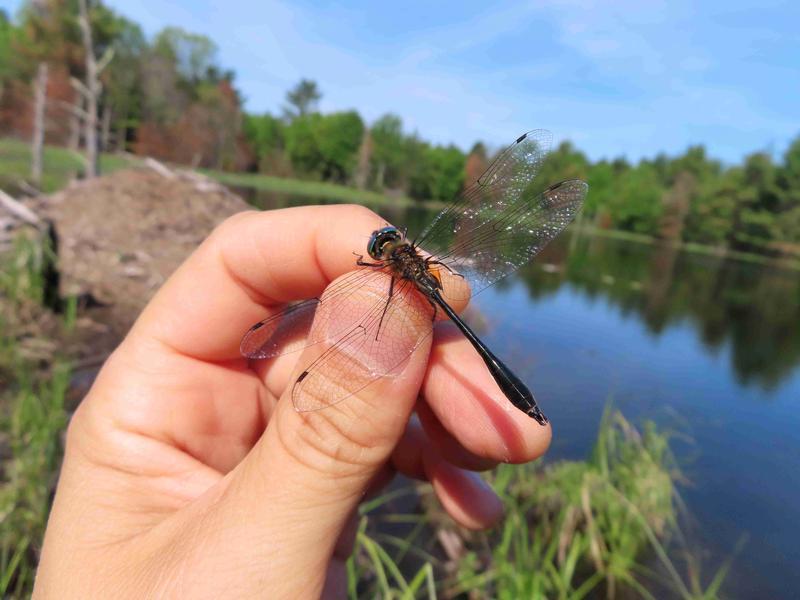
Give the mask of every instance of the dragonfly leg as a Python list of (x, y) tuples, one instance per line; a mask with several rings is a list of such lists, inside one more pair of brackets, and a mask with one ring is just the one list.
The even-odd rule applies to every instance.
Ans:
[(443, 262), (440, 261), (427, 259), (426, 262), (429, 264), (435, 264), (443, 266), (446, 269), (452, 274), (462, 278), (463, 280), (464, 276), (464, 275), (455, 271), (448, 266), (448, 265)]
[(383, 321), (385, 317), (390, 303), (394, 292), (395, 278), (393, 275), (391, 278), (388, 296), (386, 303), (383, 309), (380, 321), (376, 333), (376, 342), (381, 330)]
[(433, 309), (432, 321), (435, 322), (437, 314), (438, 308), (435, 302), (428, 297), (426, 296)]
[(358, 254), (354, 252), (353, 253), (357, 258), (356, 264), (359, 266), (380, 267), (384, 266), (384, 263), (372, 263), (363, 261), (363, 255)]

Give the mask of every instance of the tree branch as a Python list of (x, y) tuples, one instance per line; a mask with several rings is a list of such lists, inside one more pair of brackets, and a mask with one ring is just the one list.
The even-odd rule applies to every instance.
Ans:
[(0, 205), (4, 207), (9, 212), (18, 218), (34, 226), (38, 227), (42, 222), (39, 216), (27, 207), (9, 195), (4, 191), (0, 189)]

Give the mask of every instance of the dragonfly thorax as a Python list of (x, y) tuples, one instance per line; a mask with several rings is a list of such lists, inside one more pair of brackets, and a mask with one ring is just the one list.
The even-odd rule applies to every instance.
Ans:
[(372, 233), (368, 245), (368, 253), (374, 260), (386, 260), (390, 258), (398, 247), (407, 243), (403, 234), (397, 227), (388, 226), (377, 230)]

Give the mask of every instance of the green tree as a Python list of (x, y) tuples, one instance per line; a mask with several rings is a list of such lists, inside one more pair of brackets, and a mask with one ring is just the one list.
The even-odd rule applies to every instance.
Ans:
[(783, 162), (777, 173), (777, 181), (779, 188), (781, 211), (780, 217), (776, 219), (775, 234), (779, 241), (791, 244), (800, 245), (800, 135), (790, 145), (783, 158)]
[(142, 90), (142, 63), (147, 53), (147, 44), (143, 33), (139, 25), (118, 15), (113, 22), (115, 36), (111, 44), (114, 52), (113, 62), (103, 74), (103, 79), (106, 90), (104, 110), (107, 125), (115, 134), (117, 149), (124, 150), (128, 139), (132, 136), (142, 118), (144, 100)]
[(425, 148), (422, 155), (421, 168), (411, 175), (409, 191), (412, 197), (422, 200), (447, 201), (453, 200), (461, 189), (464, 183), (466, 156), (456, 147), (451, 145), (446, 147), (436, 146)]
[(317, 113), (312, 113), (294, 119), (286, 128), (286, 148), (287, 154), (295, 171), (300, 174), (311, 176), (320, 177), (320, 167), (323, 161), (318, 142), (318, 133), (322, 119), (321, 115)]
[(777, 180), (778, 172), (770, 156), (765, 153), (755, 153), (746, 158), (742, 170), (742, 184), (737, 194), (737, 200), (733, 216), (733, 225), (730, 242), (733, 247), (746, 250), (764, 250), (770, 241), (775, 238), (776, 213), (780, 207), (781, 195)]
[(654, 235), (658, 232), (658, 223), (663, 211), (662, 196), (664, 190), (660, 184), (658, 170), (652, 165), (645, 163), (628, 170), (619, 176), (616, 186), (616, 193), (610, 196), (609, 203), (606, 208), (611, 216), (614, 226), (618, 228), (643, 234)]
[(14, 72), (11, 60), (11, 52), (12, 38), (15, 28), (8, 18), (6, 11), (0, 8), (0, 97), (2, 97), (2, 92), (4, 84), (10, 79)]
[(254, 154), (256, 162), (260, 171), (266, 172), (270, 170), (270, 162), (278, 158), (279, 154), (283, 152), (286, 144), (286, 126), (282, 120), (267, 113), (259, 115), (245, 114), (243, 124), (243, 131), (246, 140)]
[(169, 61), (174, 65), (179, 76), (192, 87), (202, 82), (217, 82), (224, 78), (219, 75), (219, 69), (216, 62), (217, 50), (216, 44), (206, 36), (189, 32), (177, 27), (167, 27), (158, 34), (153, 43), (153, 52)]
[(357, 154), (363, 137), (365, 126), (357, 111), (347, 111), (325, 115), (321, 120), (317, 135), (319, 150), (322, 160), (320, 167), (320, 172), (323, 179), (341, 183), (350, 181), (354, 172), (357, 160)]
[(405, 182), (405, 161), (407, 157), (402, 128), (402, 122), (399, 116), (392, 114), (386, 114), (375, 121), (371, 129), (373, 147), (372, 156), (372, 161), (374, 176), (374, 184), (377, 189), (401, 187)]
[(286, 94), (286, 105), (284, 105), (284, 116), (290, 121), (307, 115), (317, 110), (318, 103), (322, 96), (317, 84), (312, 80), (302, 79), (299, 83)]

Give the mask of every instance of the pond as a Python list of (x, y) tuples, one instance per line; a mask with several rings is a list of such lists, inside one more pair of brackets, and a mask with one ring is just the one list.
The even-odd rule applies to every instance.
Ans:
[[(626, 242), (570, 230), (546, 248), (533, 264), (474, 298), (484, 320), (481, 332), (487, 342), (531, 387), (553, 423), (554, 440), (547, 459), (583, 459), (590, 450), (603, 409), (610, 400), (633, 420), (648, 418), (676, 431), (675, 447), (686, 482), (680, 489), (693, 525), (693, 541), (708, 552), (703, 565), (707, 576), (743, 543), (726, 582), (727, 595), (735, 597), (793, 598), (800, 587), (800, 412), (800, 272), (682, 252), (669, 247)], [(390, 221), (416, 232), (436, 213), (420, 208), (378, 207), (374, 210)], [(236, 190), (262, 209), (313, 203), (310, 199)]]

